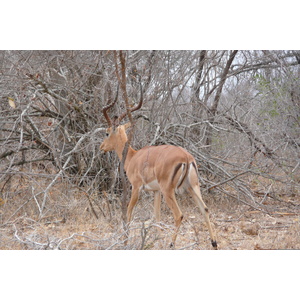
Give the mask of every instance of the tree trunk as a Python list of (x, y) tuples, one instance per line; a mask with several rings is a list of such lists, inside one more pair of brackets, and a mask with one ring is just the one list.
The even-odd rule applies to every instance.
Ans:
[(238, 51), (239, 50), (235, 50), (231, 52), (231, 53), (221, 76), (221, 77), (212, 106), (211, 107), (208, 112), (208, 121), (210, 124), (207, 129), (206, 134), (205, 145), (207, 146), (211, 146), (212, 140), (212, 134), (213, 124), (214, 124), (218, 106), (224, 85), (228, 75), (230, 67)]

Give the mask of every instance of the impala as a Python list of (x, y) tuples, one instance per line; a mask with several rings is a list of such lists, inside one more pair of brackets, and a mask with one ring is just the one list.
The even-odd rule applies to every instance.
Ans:
[[(129, 146), (124, 166), (125, 171), (132, 186), (132, 194), (127, 209), (127, 221), (130, 222), (132, 217), (132, 212), (138, 200), (140, 190), (143, 189), (147, 191), (154, 191), (154, 213), (157, 221), (160, 222), (161, 193), (173, 214), (176, 228), (175, 232), (172, 238), (171, 246), (175, 246), (176, 237), (183, 218), (183, 215), (179, 207), (175, 197), (175, 192), (185, 190), (190, 194), (198, 206), (205, 219), (209, 232), (213, 248), (217, 250), (217, 244), (215, 236), (211, 226), (207, 207), (202, 199), (198, 178), (196, 161), (191, 154), (181, 147), (169, 145), (161, 145), (159, 146), (147, 146), (137, 151)], [(126, 116), (126, 112), (112, 121), (107, 112), (116, 103), (116, 99), (114, 102), (104, 107), (102, 111), (108, 123), (107, 136), (101, 144), (100, 149), (104, 151), (115, 151), (122, 162), (123, 151), (128, 138), (125, 130), (132, 124), (119, 125), (119, 122)], [(131, 109), (131, 113), (141, 107), (143, 99), (141, 91), (141, 99), (138, 105)]]

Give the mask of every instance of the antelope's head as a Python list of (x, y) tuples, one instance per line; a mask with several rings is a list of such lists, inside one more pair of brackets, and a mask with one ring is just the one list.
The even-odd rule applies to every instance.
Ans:
[[(124, 146), (128, 139), (126, 133), (126, 129), (130, 127), (132, 123), (127, 123), (121, 126), (120, 123), (127, 115), (127, 111), (117, 117), (111, 119), (108, 114), (108, 110), (114, 106), (117, 101), (118, 97), (118, 89), (114, 101), (109, 104), (102, 109), (103, 114), (107, 122), (108, 126), (106, 130), (106, 137), (100, 146), (100, 150), (106, 151), (115, 151), (118, 153), (122, 153)], [(137, 105), (130, 109), (130, 112), (133, 112), (141, 108), (143, 103), (142, 86), (140, 82), (140, 94), (141, 94), (139, 103)]]
[(126, 129), (132, 125), (128, 123), (124, 125), (114, 126), (109, 127), (106, 131), (106, 138), (105, 138), (100, 146), (100, 150), (102, 150), (106, 152), (115, 150), (118, 153), (123, 150), (124, 146), (128, 139), (126, 133)]

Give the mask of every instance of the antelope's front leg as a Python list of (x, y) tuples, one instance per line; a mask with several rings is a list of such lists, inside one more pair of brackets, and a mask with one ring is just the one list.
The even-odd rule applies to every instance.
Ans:
[(154, 212), (156, 220), (156, 222), (160, 222), (161, 216), (161, 195), (160, 191), (155, 191), (154, 194)]
[(132, 217), (132, 213), (133, 209), (135, 206), (138, 200), (139, 192), (139, 188), (133, 187), (132, 190), (131, 198), (129, 204), (128, 203), (127, 214), (127, 222), (129, 223), (131, 221)]

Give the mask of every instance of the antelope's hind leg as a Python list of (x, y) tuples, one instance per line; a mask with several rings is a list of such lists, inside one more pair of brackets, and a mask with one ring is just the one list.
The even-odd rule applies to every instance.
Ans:
[(171, 211), (172, 211), (175, 223), (175, 228), (176, 226), (175, 232), (172, 238), (172, 243), (171, 241), (170, 247), (175, 247), (175, 244), (178, 232), (179, 232), (179, 228), (182, 222), (183, 216), (183, 215), (178, 205), (175, 195), (174, 189), (170, 189), (162, 191), (164, 198), (167, 204)]
[(191, 187), (190, 186), (189, 191), (192, 197), (199, 208), (205, 219), (209, 232), (211, 239), (211, 243), (214, 249), (216, 250), (218, 249), (217, 246), (216, 238), (213, 230), (211, 224), (209, 216), (209, 212), (207, 207), (202, 198), (199, 186), (197, 186), (193, 188)]

